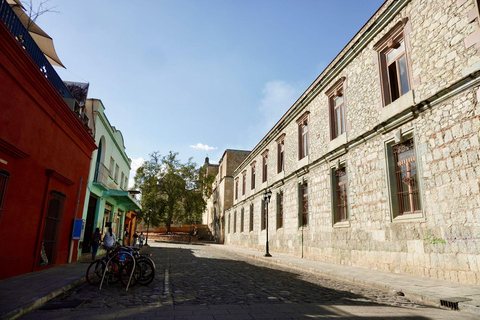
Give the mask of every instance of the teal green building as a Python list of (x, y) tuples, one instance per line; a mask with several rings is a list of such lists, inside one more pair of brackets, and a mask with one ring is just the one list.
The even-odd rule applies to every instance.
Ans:
[(84, 232), (83, 241), (79, 241), (79, 255), (90, 252), (89, 242), (96, 227), (104, 235), (110, 225), (118, 238), (122, 239), (125, 228), (125, 219), (127, 211), (142, 209), (132, 193), (128, 191), (129, 178), (131, 167), (131, 160), (126, 153), (122, 133), (110, 124), (105, 113), (105, 108), (101, 100), (95, 99), (87, 99), (84, 111), (90, 120), (89, 126), (93, 132), (98, 149), (93, 152), (86, 192), (83, 216), (84, 224)]

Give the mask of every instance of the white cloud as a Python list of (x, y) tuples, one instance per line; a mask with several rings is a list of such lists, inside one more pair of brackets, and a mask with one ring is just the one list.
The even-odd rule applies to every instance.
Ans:
[(141, 157), (140, 157), (136, 159), (132, 159), (131, 166), (131, 168), (129, 180), (129, 189), (132, 189), (134, 184), (134, 178), (136, 174), (137, 169), (146, 161)]
[(270, 129), (284, 114), (300, 96), (302, 92), (300, 86), (287, 83), (287, 82), (276, 80), (274, 81), (270, 81), (266, 83), (264, 89), (262, 90), (263, 96), (260, 102), (259, 109), (265, 119), (265, 126)]
[(196, 145), (190, 145), (191, 148), (201, 150), (207, 151), (211, 150), (215, 150), (218, 148), (216, 147), (211, 147), (207, 145), (205, 145), (201, 143), (197, 143)]

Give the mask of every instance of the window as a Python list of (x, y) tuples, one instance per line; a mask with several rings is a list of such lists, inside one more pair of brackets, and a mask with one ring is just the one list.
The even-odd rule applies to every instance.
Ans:
[(262, 182), (266, 182), (268, 177), (268, 150), (266, 150), (262, 155)]
[(299, 146), (299, 160), (300, 160), (306, 157), (309, 153), (308, 132), (308, 116), (309, 112), (307, 111), (297, 121), (298, 126)]
[(234, 218), (233, 225), (233, 233), (236, 233), (237, 215), (237, 213), (235, 210), (234, 215), (234, 216), (233, 220)]
[(128, 190), (128, 178), (129, 177), (125, 176), (124, 185), (124, 190)]
[(58, 246), (63, 217), (66, 196), (58, 191), (53, 191), (49, 194), (47, 213), (45, 219), (43, 237), (41, 245), (40, 258), (40, 266), (55, 265), (58, 250)]
[(345, 101), (344, 100), (344, 89), (345, 77), (343, 77), (333, 85), (326, 93), (328, 97), (329, 101), (330, 115), (330, 136), (332, 140), (341, 135), (346, 131)]
[(262, 215), (261, 224), (261, 230), (265, 230), (266, 229), (267, 209), (266, 201), (262, 200), (262, 206), (261, 211)]
[(240, 225), (240, 232), (244, 232), (244, 208), (242, 208), (241, 211), (241, 215), (240, 220), (241, 218)]
[(10, 174), (6, 171), (2, 169), (0, 169), (0, 223), (2, 217), (4, 208), (8, 184), (10, 178)]
[(255, 167), (256, 163), (254, 163), (256, 162), (252, 163), (251, 168), (251, 189), (255, 189), (255, 182), (256, 178)]
[(308, 224), (308, 186), (307, 182), (303, 182), (305, 183), (299, 184), (299, 226), (307, 226)]
[(245, 195), (246, 187), (246, 172), (245, 170), (242, 174), (242, 195)]
[(392, 147), (394, 166), (394, 176), (397, 207), (396, 214), (399, 215), (406, 215), (421, 212), (421, 205), (419, 196), (419, 192), (417, 172), (417, 167), (414, 144), (413, 137), (405, 142), (395, 145)]
[(285, 138), (285, 134), (283, 134), (277, 141), (277, 173), (284, 171), (285, 167), (285, 142), (284, 144)]
[(123, 189), (124, 175), (123, 171), (121, 174), (120, 185), (120, 189)]
[(117, 184), (118, 182), (118, 178), (119, 168), (118, 164), (116, 165), (115, 166), (115, 171), (114, 180)]
[(115, 162), (112, 156), (110, 159), (109, 172), (109, 176), (112, 177), (113, 177), (114, 170), (114, 166)]
[(235, 181), (235, 200), (239, 199), (238, 198), (238, 178), (236, 178)]
[(281, 192), (277, 194), (277, 229), (282, 228), (283, 226), (283, 192)]
[(384, 105), (387, 105), (393, 102), (403, 95), (410, 91), (409, 71), (404, 31), (404, 27), (408, 19), (406, 18), (401, 21), (374, 46), (374, 50), (378, 52), (379, 57), (380, 77), (381, 78), (382, 94)]
[(228, 219), (228, 233), (232, 232), (231, 231), (230, 227), (231, 225), (231, 215), (229, 212)]
[(334, 190), (333, 205), (334, 223), (343, 222), (348, 220), (347, 203), (347, 179), (346, 168), (344, 167), (339, 169), (333, 170), (333, 182)]
[(253, 231), (254, 223), (254, 206), (253, 202), (250, 206), (250, 216), (249, 227), (249, 231)]

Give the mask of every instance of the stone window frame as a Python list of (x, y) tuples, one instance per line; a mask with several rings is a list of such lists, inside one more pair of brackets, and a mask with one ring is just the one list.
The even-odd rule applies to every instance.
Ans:
[[(298, 182), (297, 192), (298, 194), (297, 200), (298, 210), (298, 227), (300, 228), (304, 228), (309, 226), (310, 218), (309, 220), (311, 206), (310, 205), (310, 192), (311, 186), (309, 186), (309, 181), (306, 179), (302, 179), (302, 180)], [(304, 219), (305, 215), (304, 211), (303, 209), (305, 204), (303, 190), (304, 192), (304, 186), (306, 186), (306, 219)]]
[[(347, 165), (345, 160), (341, 161), (339, 160), (335, 162), (335, 165), (330, 168), (331, 192), (331, 202), (332, 222), (332, 226), (336, 228), (341, 227), (350, 227), (350, 215), (349, 192), (349, 186), (348, 188), (349, 180), (349, 175), (347, 169)], [(338, 183), (339, 179), (337, 174), (342, 170), (346, 171), (345, 172), (346, 181), (344, 181), (345, 187), (345, 192), (346, 202), (345, 206), (346, 212), (346, 219), (339, 219), (338, 214), (338, 201), (339, 203), (338, 194)]]
[[(384, 148), (386, 163), (386, 180), (388, 195), (390, 216), (391, 222), (410, 222), (425, 221), (425, 217), (422, 180), (422, 172), (417, 141), (414, 128), (403, 130), (399, 130), (391, 137), (384, 142)], [(417, 212), (405, 214), (401, 213), (399, 207), (395, 171), (395, 167), (393, 149), (394, 146), (404, 143), (413, 138), (414, 151), (415, 153), (416, 173), (418, 186), (418, 197), (420, 208)]]
[[(476, 31), (464, 38), (465, 48), (468, 48), (467, 49), (474, 45), (475, 45), (476, 50), (480, 48), (480, 29), (476, 28), (478, 29)], [(474, 23), (476, 19), (478, 21), (477, 22), (480, 26), (480, 0), (473, 0), (474, 5), (472, 9), (467, 13), (468, 23)], [(457, 7), (461, 7), (462, 6), (466, 3), (470, 1), (467, 0), (457, 0)]]
[[(347, 77), (343, 76), (333, 84), (325, 93), (328, 99), (329, 113), (330, 135), (330, 140), (333, 140), (340, 136), (347, 131), (347, 121), (346, 117), (347, 113), (346, 110), (347, 100), (345, 96), (346, 86), (346, 78)], [(335, 101), (339, 96), (343, 96), (343, 101), (341, 105), (343, 111), (341, 115), (343, 127), (342, 125), (343, 129), (339, 134), (338, 129), (337, 119), (335, 111), (336, 108)]]
[(268, 149), (266, 149), (262, 154), (262, 183), (266, 182), (268, 179)]
[[(309, 111), (305, 111), (296, 121), (296, 122), (298, 126), (298, 160), (301, 160), (306, 157), (310, 154), (309, 145), (309, 133), (308, 129), (309, 125)], [(303, 130), (304, 127), (307, 127), (306, 134)]]
[(283, 228), (284, 222), (284, 194), (283, 190), (279, 190), (277, 193), (276, 198), (276, 210), (277, 208), (276, 216), (277, 220), (276, 227), (277, 230), (281, 228)]
[(249, 227), (249, 231), (252, 232), (253, 232), (254, 228), (254, 203), (251, 203), (250, 206), (250, 214)]
[(242, 196), (244, 196), (246, 192), (246, 171), (245, 169), (242, 173)]
[[(383, 107), (389, 105), (400, 98), (408, 92), (412, 91), (413, 87), (411, 72), (410, 48), (411, 48), (408, 35), (406, 31), (406, 27), (409, 20), (406, 16), (394, 25), (374, 46), (373, 50), (377, 52), (380, 81), (382, 103)], [(402, 95), (400, 91), (398, 97), (394, 99), (392, 97), (392, 86), (389, 81), (387, 60), (386, 60), (388, 53), (397, 48), (402, 41), (404, 45), (404, 52), (406, 67), (409, 90)]]
[(250, 166), (251, 166), (251, 190), (255, 189), (256, 177), (256, 161), (253, 161)]
[(277, 173), (279, 173), (285, 170), (285, 140), (286, 134), (284, 133), (278, 137), (276, 141), (277, 145)]

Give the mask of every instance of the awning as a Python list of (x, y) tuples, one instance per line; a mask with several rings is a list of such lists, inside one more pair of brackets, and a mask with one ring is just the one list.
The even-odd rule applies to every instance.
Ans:
[(53, 43), (53, 39), (47, 34), (33, 21), (30, 18), (24, 10), (20, 0), (7, 0), (11, 7), (24, 26), (29, 32), (35, 42), (44, 54), (48, 61), (53, 65), (65, 67), (60, 60), (55, 51)]
[(103, 192), (103, 197), (110, 197), (116, 200), (117, 204), (118, 205), (122, 205), (128, 210), (140, 210), (141, 206), (133, 196), (127, 191), (118, 190), (114, 189), (110, 189), (108, 190)]

